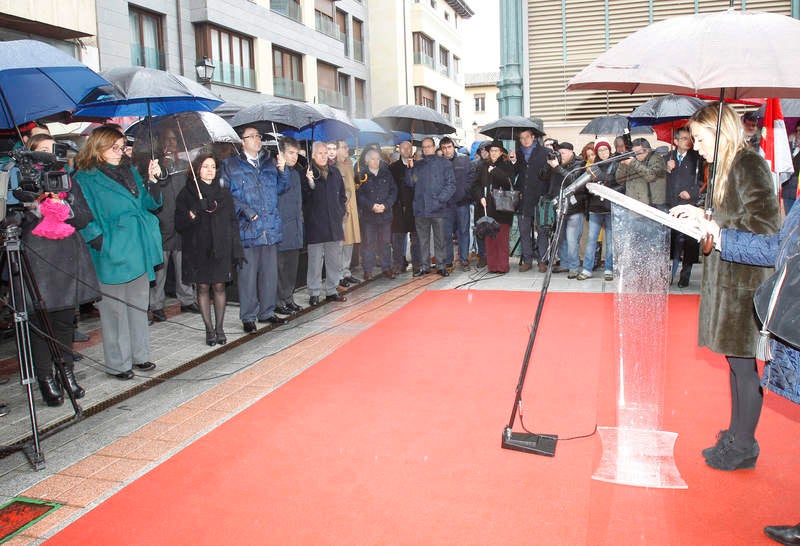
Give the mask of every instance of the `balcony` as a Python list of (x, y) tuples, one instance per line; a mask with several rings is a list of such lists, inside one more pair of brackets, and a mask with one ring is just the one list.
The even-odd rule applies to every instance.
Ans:
[(276, 96), (298, 100), (305, 100), (305, 94), (304, 83), (301, 81), (292, 80), (278, 77), (273, 77), (274, 85), (273, 94)]
[(145, 47), (134, 44), (131, 44), (131, 64), (134, 66), (139, 66), (163, 70), (165, 69), (165, 55), (163, 51), (153, 48)]
[(299, 4), (293, 0), (270, 0), (270, 9), (273, 11), (298, 22), (302, 22), (302, 13)]
[(353, 59), (359, 62), (364, 62), (364, 50), (363, 41), (353, 39)]
[(442, 75), (446, 77), (450, 77), (450, 75), (449, 66), (445, 65), (440, 65), (439, 67), (439, 71)]
[(420, 52), (414, 52), (414, 64), (427, 66), (432, 69), (434, 68), (434, 61), (433, 57), (424, 53)]
[(215, 69), (212, 81), (218, 83), (240, 87), (251, 89), (255, 89), (255, 70), (217, 60), (214, 60)]
[(341, 109), (346, 109), (345, 95), (337, 91), (323, 88), (319, 88), (318, 91), (319, 102), (327, 105)]
[(363, 118), (367, 117), (366, 114), (366, 104), (364, 99), (358, 99), (358, 97), (355, 101), (355, 113), (354, 117)]
[(458, 128), (462, 128), (463, 126), (462, 118), (460, 117), (456, 117), (454, 122), (456, 127)]
[(315, 11), (315, 27), (317, 31), (332, 37), (338, 40), (342, 40), (342, 34), (338, 26), (331, 17), (324, 14), (318, 11)]

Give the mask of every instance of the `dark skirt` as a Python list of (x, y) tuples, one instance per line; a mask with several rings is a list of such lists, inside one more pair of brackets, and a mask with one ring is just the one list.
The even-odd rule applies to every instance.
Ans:
[(182, 253), (182, 269), (181, 276), (184, 284), (210, 284), (222, 282), (229, 282), (232, 278), (232, 252), (228, 249), (223, 250), (224, 256), (220, 259), (215, 259), (204, 255), (206, 250), (199, 250), (184, 246)]
[(510, 226), (501, 222), (499, 232), (493, 237), (488, 237), (485, 239), (486, 247), (487, 268), (489, 272), (505, 273), (509, 271), (509, 246)]

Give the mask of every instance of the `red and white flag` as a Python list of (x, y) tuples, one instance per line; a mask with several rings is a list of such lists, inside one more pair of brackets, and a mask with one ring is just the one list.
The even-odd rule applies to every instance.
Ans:
[(779, 99), (775, 98), (766, 99), (762, 135), (760, 143), (764, 156), (770, 167), (775, 185), (776, 194), (780, 194), (781, 184), (791, 176), (794, 171), (788, 137)]

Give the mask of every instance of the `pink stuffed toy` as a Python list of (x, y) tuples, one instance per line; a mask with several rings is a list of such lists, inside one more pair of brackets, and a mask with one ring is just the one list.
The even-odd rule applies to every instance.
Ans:
[(42, 216), (42, 221), (31, 231), (35, 235), (50, 239), (63, 239), (68, 237), (75, 232), (75, 228), (64, 222), (70, 217), (71, 211), (70, 206), (60, 197), (53, 196), (46, 198), (39, 203), (39, 210)]

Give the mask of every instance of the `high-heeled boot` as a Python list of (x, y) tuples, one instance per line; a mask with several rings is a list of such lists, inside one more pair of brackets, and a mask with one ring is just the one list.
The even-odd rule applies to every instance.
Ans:
[(64, 366), (66, 379), (66, 383), (65, 388), (69, 390), (72, 394), (75, 399), (79, 399), (85, 396), (85, 389), (79, 385), (76, 378), (74, 374), (74, 364), (65, 364)]
[(38, 381), (43, 399), (48, 406), (59, 406), (63, 404), (63, 393), (60, 384), (56, 378), (52, 374), (42, 378), (38, 379)]

